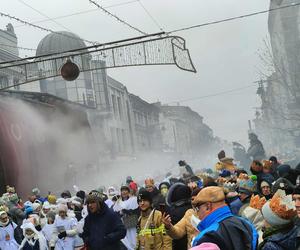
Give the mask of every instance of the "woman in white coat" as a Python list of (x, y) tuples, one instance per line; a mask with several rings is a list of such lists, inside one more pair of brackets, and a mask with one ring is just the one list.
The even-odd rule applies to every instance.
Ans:
[(50, 241), (50, 245), (51, 249), (60, 250), (74, 250), (75, 241), (75, 237), (77, 233), (77, 221), (75, 218), (71, 218), (67, 216), (68, 208), (66, 205), (62, 204), (61, 203), (58, 207), (58, 216), (55, 218), (52, 238)]
[(17, 227), (17, 225), (9, 219), (8, 214), (4, 211), (0, 211), (0, 249), (3, 250), (17, 250), (19, 249), (19, 245), (16, 241), (14, 237), (14, 232)]

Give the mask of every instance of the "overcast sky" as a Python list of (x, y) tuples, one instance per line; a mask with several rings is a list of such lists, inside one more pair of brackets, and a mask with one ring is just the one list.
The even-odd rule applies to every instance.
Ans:
[[(214, 131), (215, 135), (231, 141), (235, 140), (247, 143), (248, 120), (254, 118), (255, 108), (260, 105), (256, 92), (256, 86), (253, 82), (259, 79), (257, 68), (261, 64), (256, 52), (263, 47), (263, 41), (268, 35), (267, 25), (268, 15), (264, 14), (252, 17), (177, 33), (185, 39), (197, 72), (196, 74), (182, 71), (174, 66), (154, 66), (114, 69), (107, 71), (110, 75), (126, 85), (129, 91), (150, 102), (160, 101), (166, 103), (209, 95), (254, 84), (253, 87), (246, 88), (239, 91), (207, 98), (183, 102), (179, 102), (182, 105), (189, 106), (203, 116), (205, 121)], [(147, 9), (165, 31), (183, 27), (268, 9), (269, 5), (269, 0), (140, 0)], [(63, 27), (51, 21), (37, 23), (38, 25), (58, 31), (67, 29), (86, 39), (101, 42), (112, 41), (140, 35), (132, 30), (100, 11), (96, 10), (82, 14), (56, 19)], [(1, 0), (1, 11), (28, 21), (33, 22), (45, 19), (43, 15), (26, 6), (24, 2), (47, 16), (54, 18), (88, 10), (97, 9), (87, 0)], [(154, 33), (160, 30), (143, 9), (138, 1), (134, 2), (127, 0), (97, 0), (104, 6), (111, 6), (119, 3), (132, 2), (127, 4), (108, 8), (107, 9), (133, 25), (148, 33)], [(20, 46), (25, 47), (36, 48), (39, 42), (48, 33), (28, 26), (23, 26), (16, 22), (7, 18), (0, 17), (0, 28), (4, 28), (9, 21), (14, 25)], [(28, 55), (32, 55), (32, 52), (24, 52)]]

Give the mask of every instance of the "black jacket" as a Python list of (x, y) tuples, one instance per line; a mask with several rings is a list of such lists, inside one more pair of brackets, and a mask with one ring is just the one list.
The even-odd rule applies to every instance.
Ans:
[(89, 213), (85, 220), (82, 237), (89, 250), (120, 250), (120, 240), (126, 236), (126, 230), (118, 214), (108, 208), (106, 204), (103, 203), (100, 212), (93, 214)]

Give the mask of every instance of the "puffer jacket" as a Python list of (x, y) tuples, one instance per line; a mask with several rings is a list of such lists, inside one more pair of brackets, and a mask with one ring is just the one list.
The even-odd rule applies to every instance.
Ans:
[(191, 246), (192, 239), (200, 232), (191, 224), (191, 221), (192, 215), (197, 216), (193, 209), (188, 209), (185, 214), (183, 218), (177, 223), (169, 229), (168, 228), (167, 233), (171, 238), (176, 239), (180, 239), (186, 235), (187, 235), (187, 248), (188, 250)]
[(294, 226), (290, 231), (284, 232), (287, 230), (280, 230), (280, 232), (278, 232), (267, 237), (264, 237), (264, 241), (260, 244), (258, 249), (261, 250), (295, 250), (299, 249), (300, 245), (300, 229), (298, 226)]

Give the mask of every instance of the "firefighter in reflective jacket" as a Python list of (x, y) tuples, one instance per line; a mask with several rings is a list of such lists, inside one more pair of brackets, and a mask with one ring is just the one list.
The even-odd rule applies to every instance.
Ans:
[(137, 230), (137, 243), (136, 250), (165, 250), (170, 248), (164, 246), (164, 238), (166, 234), (164, 225), (161, 220), (162, 220), (162, 216), (161, 212), (154, 209), (152, 209), (152, 201), (151, 194), (145, 190), (141, 190), (138, 197), (138, 203), (141, 211), (141, 215), (138, 221)]

